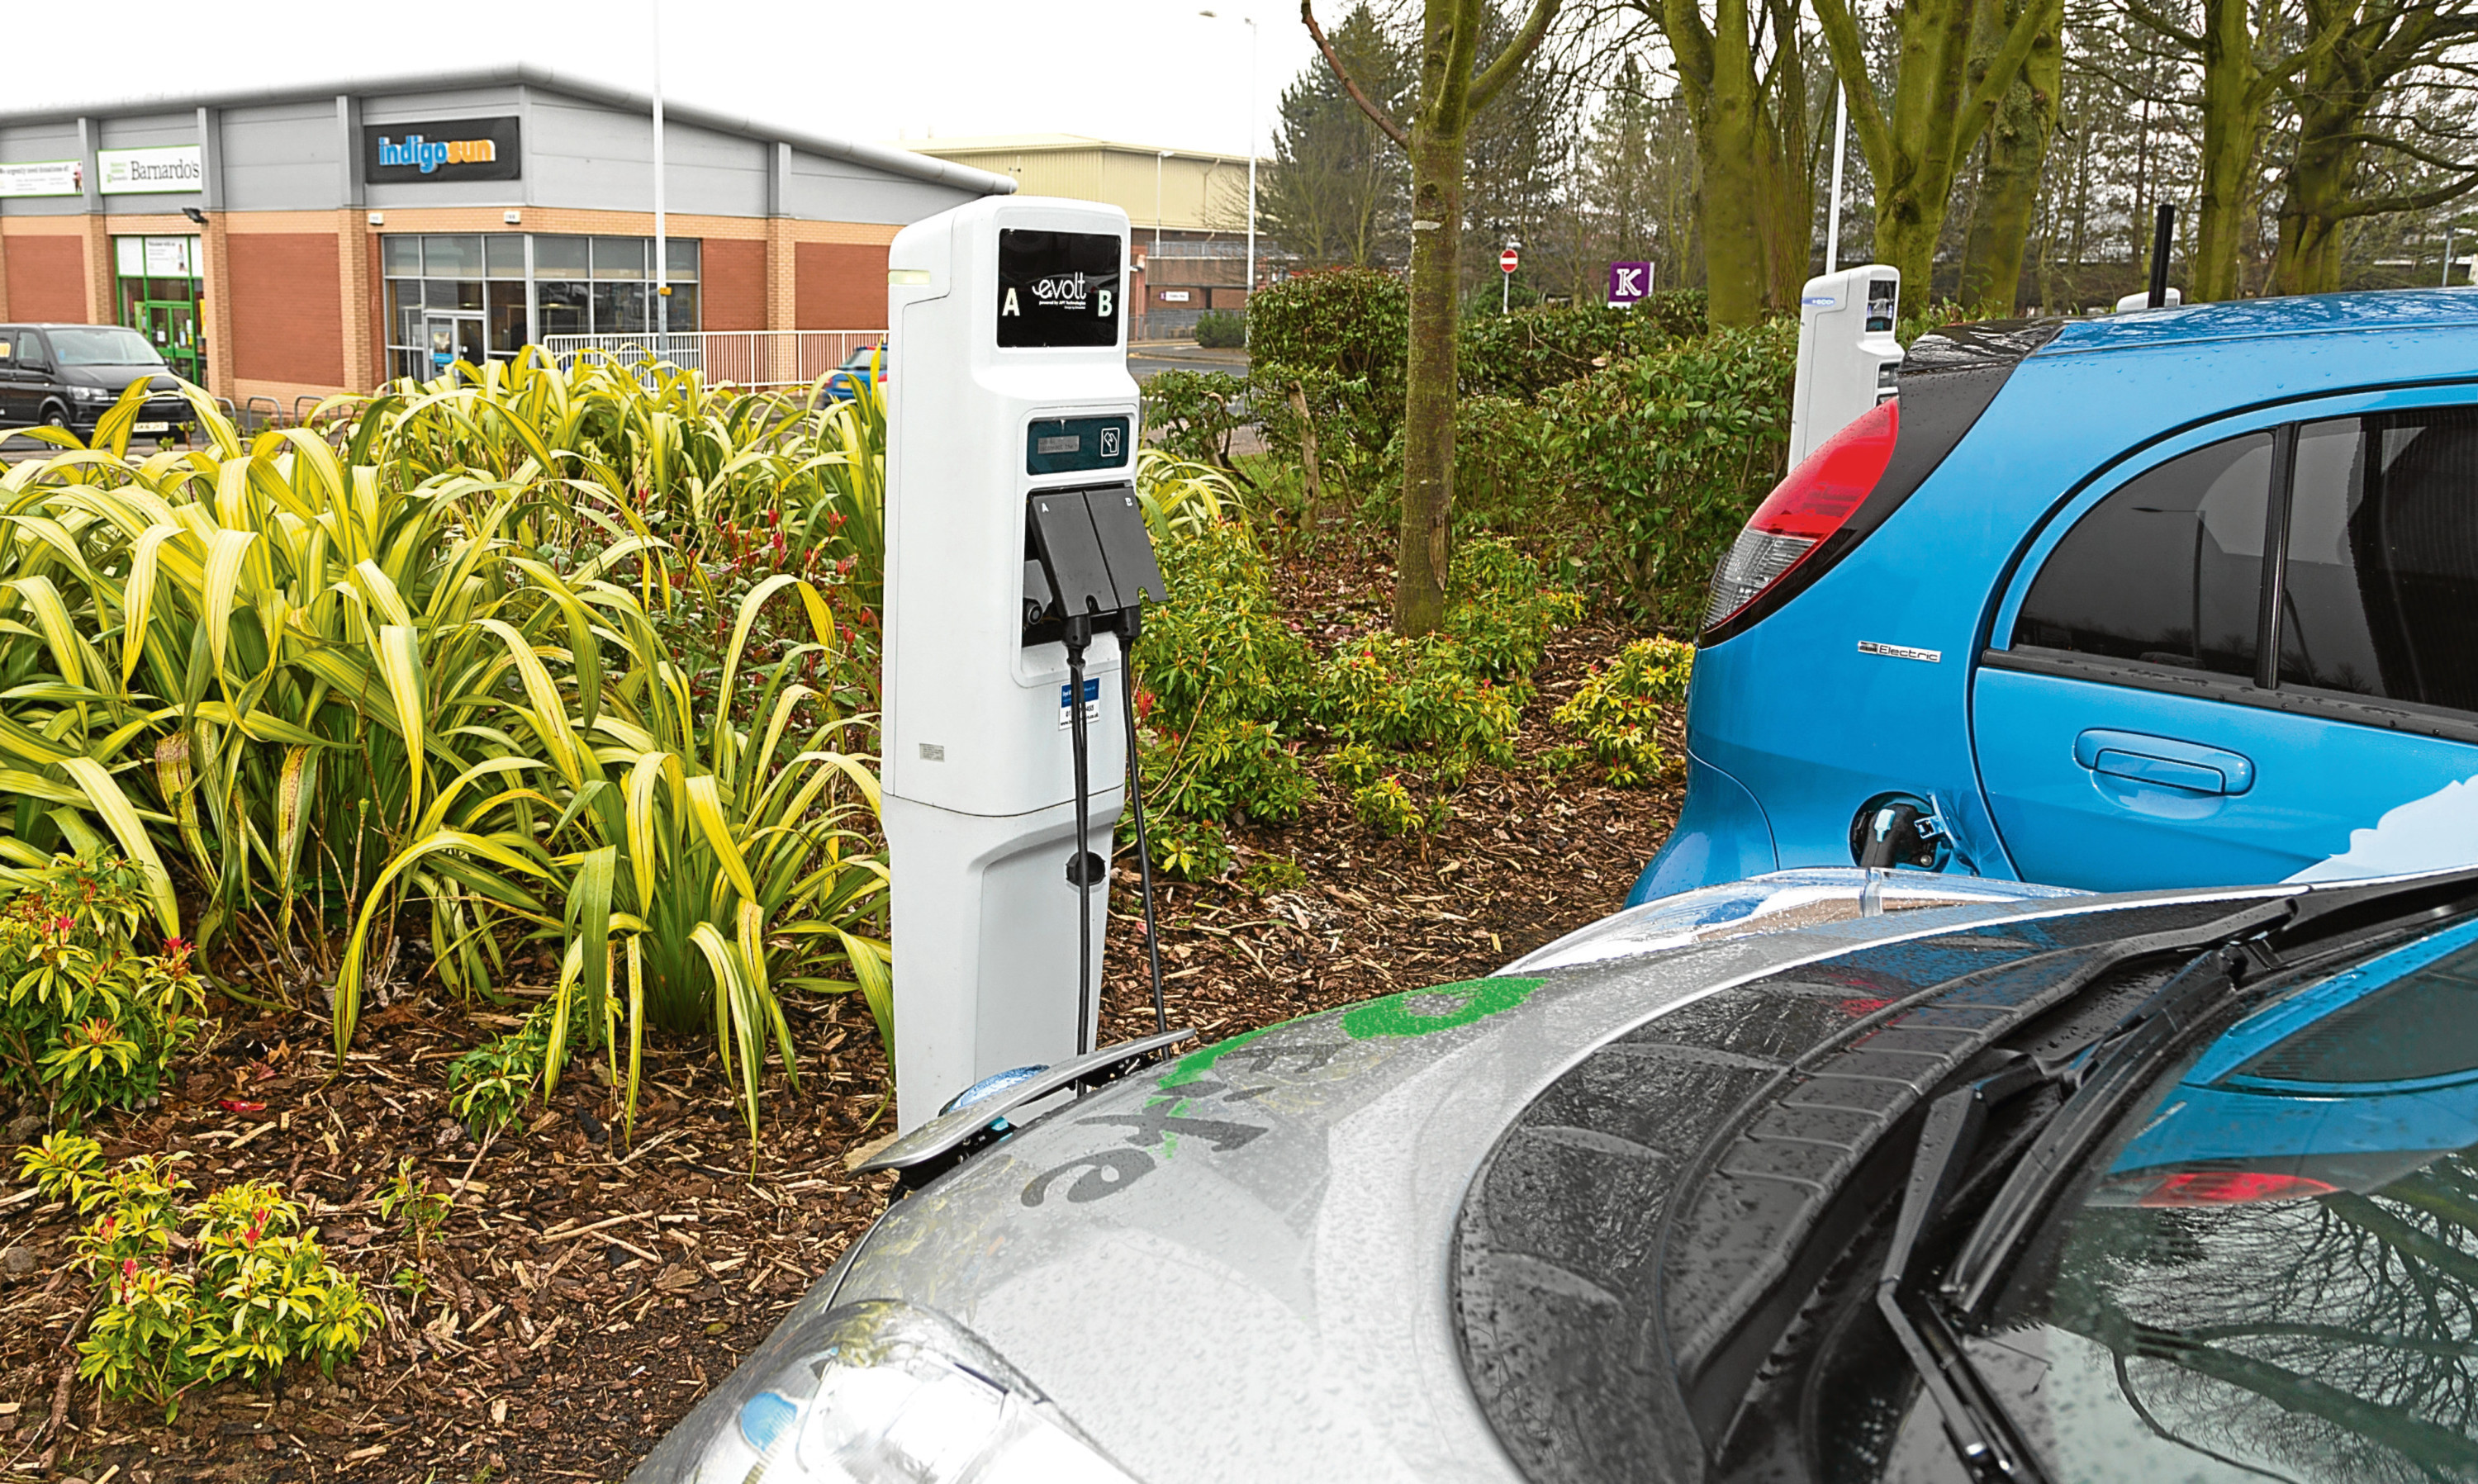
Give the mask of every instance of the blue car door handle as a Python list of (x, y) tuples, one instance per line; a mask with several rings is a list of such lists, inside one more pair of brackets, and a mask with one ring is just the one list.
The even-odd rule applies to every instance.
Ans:
[(2173, 739), (2109, 729), (2090, 729), (2078, 734), (2073, 747), (2076, 763), (2094, 772), (2207, 794), (2243, 794), (2253, 786), (2255, 769), (2250, 759), (2233, 751)]

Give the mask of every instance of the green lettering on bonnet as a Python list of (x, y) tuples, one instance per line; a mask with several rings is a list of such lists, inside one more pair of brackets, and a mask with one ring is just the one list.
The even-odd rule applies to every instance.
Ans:
[[(1469, 1025), (1520, 1005), (1546, 980), (1539, 978), (1496, 977), (1457, 982), (1387, 995), (1338, 1011), (1342, 1031), (1353, 1041), (1425, 1035)], [(1250, 1031), (1190, 1054), (1174, 1063), (1157, 1085), (1171, 1088), (1201, 1076), (1224, 1056), (1276, 1030), (1325, 1019), (1336, 1011)], [(1460, 1005), (1433, 1014), (1417, 1013), (1409, 1002), (1467, 993)]]

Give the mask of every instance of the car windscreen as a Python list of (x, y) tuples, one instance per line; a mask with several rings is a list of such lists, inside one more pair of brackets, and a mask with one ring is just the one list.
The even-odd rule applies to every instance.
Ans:
[[(2478, 1477), (2478, 1044), (2460, 1028), (2478, 1022), (2478, 923), (2461, 922), (2320, 980), (2245, 1017), (2161, 1077), (2025, 1252), (1987, 1323), (1964, 1344), (2054, 1479), (2370, 1481)], [(1869, 1473), (1887, 1478), (1944, 1452), (1934, 1407), (1911, 1404)]]
[(161, 358), (141, 335), (123, 327), (87, 327), (49, 328), (46, 333), (59, 363), (65, 365), (88, 365), (138, 366), (161, 365)]

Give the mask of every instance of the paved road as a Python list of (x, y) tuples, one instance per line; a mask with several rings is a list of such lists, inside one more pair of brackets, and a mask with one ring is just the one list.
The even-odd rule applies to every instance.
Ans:
[(1140, 383), (1164, 370), (1207, 370), (1245, 375), (1249, 364), (1247, 351), (1205, 349), (1188, 341), (1165, 341), (1133, 342), (1128, 349), (1127, 364), (1129, 371)]

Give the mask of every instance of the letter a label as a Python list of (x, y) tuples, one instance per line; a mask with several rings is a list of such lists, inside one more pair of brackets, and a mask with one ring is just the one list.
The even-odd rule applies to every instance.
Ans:
[(1001, 311), (1001, 316), (1020, 316), (1021, 313), (1017, 291), (1014, 288), (1010, 287), (1006, 291)]

